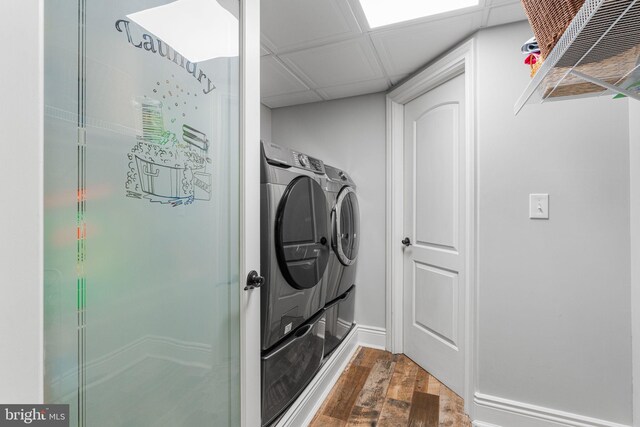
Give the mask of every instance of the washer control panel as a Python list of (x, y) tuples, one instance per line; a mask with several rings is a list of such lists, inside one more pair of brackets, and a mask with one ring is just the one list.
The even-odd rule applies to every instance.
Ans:
[(321, 160), (311, 157), (303, 153), (298, 152), (285, 147), (279, 146), (275, 144), (262, 142), (263, 153), (269, 163), (275, 165), (282, 167), (295, 167), (311, 171), (318, 174), (325, 174), (325, 165)]
[(322, 161), (314, 158), (302, 153), (298, 153), (294, 151), (293, 154), (294, 160), (297, 167), (313, 171), (317, 173), (324, 173), (324, 165)]

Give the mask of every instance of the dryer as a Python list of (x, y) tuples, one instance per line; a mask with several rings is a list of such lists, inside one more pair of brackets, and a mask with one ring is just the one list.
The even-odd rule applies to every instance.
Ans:
[(261, 167), (261, 268), (265, 278), (261, 291), (262, 387), (262, 417), (263, 425), (270, 423), (290, 404), (311, 380), (320, 367), (323, 358), (325, 325), (324, 309), (324, 278), (331, 250), (331, 243), (329, 207), (324, 189), (326, 178), (323, 161), (275, 144), (262, 142)]
[(356, 194), (356, 185), (347, 173), (339, 169), (325, 165), (327, 180), (325, 188), (331, 208), (332, 250), (329, 259), (328, 271), (325, 277), (325, 313), (326, 319), (325, 342), (325, 356), (332, 352), (348, 334), (354, 322), (355, 291), (357, 262), (360, 236), (360, 217), (359, 206)]

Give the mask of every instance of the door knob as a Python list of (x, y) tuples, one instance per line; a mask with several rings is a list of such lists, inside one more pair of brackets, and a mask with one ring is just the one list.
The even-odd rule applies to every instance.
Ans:
[(248, 274), (247, 278), (246, 285), (244, 289), (245, 291), (248, 290), (252, 290), (252, 289), (261, 287), (264, 283), (265, 279), (261, 276), (254, 270), (253, 270)]
[(408, 237), (405, 237), (402, 241), (401, 243), (405, 246), (407, 247), (411, 245), (411, 241), (410, 240)]

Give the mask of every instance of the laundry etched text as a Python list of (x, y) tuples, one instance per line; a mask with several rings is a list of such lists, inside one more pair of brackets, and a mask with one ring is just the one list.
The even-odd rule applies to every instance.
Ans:
[(145, 50), (157, 54), (170, 60), (184, 69), (201, 83), (205, 86), (202, 93), (208, 94), (216, 88), (209, 77), (198, 67), (198, 63), (193, 63), (187, 60), (179, 53), (165, 42), (146, 33), (142, 33), (142, 40), (136, 40), (132, 34), (130, 25), (130, 21), (121, 19), (115, 22), (115, 27), (118, 32), (123, 32), (126, 34), (128, 43), (137, 48)]

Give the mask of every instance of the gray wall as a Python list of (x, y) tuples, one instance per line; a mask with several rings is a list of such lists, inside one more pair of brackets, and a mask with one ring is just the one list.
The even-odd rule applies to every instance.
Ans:
[(633, 317), (632, 322), (633, 348), (633, 374), (634, 394), (633, 398), (634, 416), (634, 426), (640, 427), (640, 101), (631, 100), (629, 105), (630, 133), (631, 201), (631, 263), (632, 293), (631, 304)]
[(260, 138), (264, 141), (271, 142), (272, 132), (272, 113), (270, 108), (262, 104), (261, 103), (260, 109), (261, 117), (261, 121)]
[(356, 321), (363, 325), (385, 328), (385, 97), (382, 93), (338, 100), (283, 108), (272, 109), (272, 142), (288, 146), (317, 157), (329, 164), (345, 170), (350, 174), (358, 186), (358, 192), (362, 222), (357, 282), (356, 309)]
[[(478, 101), (479, 189), (479, 391), (486, 394), (626, 424), (631, 424), (631, 366), (629, 170), (629, 125), (628, 102), (599, 99), (560, 102), (526, 107), (518, 117), (513, 116), (513, 104), (530, 80), (518, 48), (531, 34), (528, 25), (523, 23), (481, 31), (478, 36)], [(528, 220), (528, 193), (550, 193), (550, 221)]]
[(43, 112), (42, 85), (41, 3), (36, 1), (11, 0), (0, 2), (0, 15), (12, 17), (1, 27), (0, 34), (7, 44), (3, 49), (6, 57), (20, 58), (20, 67), (5, 67), (0, 82), (2, 97), (0, 104), (0, 122), (4, 131), (5, 153), (0, 172), (0, 180), (6, 184), (4, 195), (7, 207), (0, 212), (0, 271), (2, 275), (0, 287), (0, 403), (39, 403), (43, 397), (43, 278), (42, 237), (43, 218), (42, 169), (43, 156), (42, 152)]

